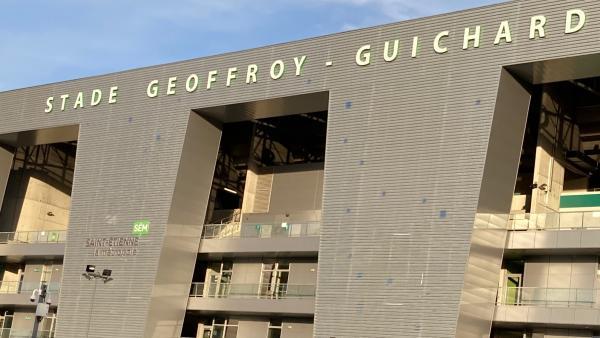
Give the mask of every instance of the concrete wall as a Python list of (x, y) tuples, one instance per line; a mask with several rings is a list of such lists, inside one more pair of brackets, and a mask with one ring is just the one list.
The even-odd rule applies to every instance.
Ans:
[(323, 180), (324, 171), (323, 164), (316, 164), (294, 165), (272, 168), (260, 169), (256, 172), (249, 169), (242, 210), (246, 213), (256, 213), (283, 214), (296, 211), (315, 210), (320, 210), (322, 202)]
[(269, 211), (271, 213), (284, 213), (292, 211), (307, 210), (320, 210), (322, 202), (323, 178), (324, 173), (323, 169), (313, 165), (306, 168), (306, 170), (292, 171), (287, 172), (275, 170), (274, 172)]
[[(286, 322), (282, 322), (282, 331), (281, 338), (309, 338), (313, 337), (313, 323)], [(359, 333), (356, 334), (359, 336)]]
[(523, 287), (562, 288), (579, 288), (590, 289), (595, 288), (598, 284), (596, 279), (598, 266), (596, 257), (577, 256), (579, 257), (544, 256), (546, 257), (529, 257), (525, 263), (523, 282)]
[(14, 313), (12, 326), (10, 331), (27, 332), (32, 332), (35, 316), (35, 311), (28, 312), (24, 311), (15, 311)]
[(267, 337), (268, 329), (268, 322), (262, 321), (240, 320), (238, 324), (238, 329), (236, 337), (258, 338)]
[(594, 337), (592, 331), (587, 330), (583, 330), (571, 329), (573, 330), (565, 329), (546, 329), (544, 330), (534, 330), (532, 338), (589, 338)]
[(315, 285), (317, 277), (318, 263), (314, 262), (300, 262), (296, 263), (292, 262), (290, 265), (289, 284), (304, 285)]
[(68, 228), (71, 199), (70, 195), (49, 183), (32, 171), (20, 172), (13, 172), (14, 174), (10, 177), (4, 201), (0, 215), (0, 223), (3, 231), (26, 231), (49, 230), (65, 230)]
[(256, 284), (260, 283), (262, 263), (258, 262), (234, 262), (233, 264), (232, 283), (237, 284)]

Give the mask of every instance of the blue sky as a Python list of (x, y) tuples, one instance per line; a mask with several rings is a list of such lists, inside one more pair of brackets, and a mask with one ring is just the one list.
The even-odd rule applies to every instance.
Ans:
[(51, 0), (2, 0), (0, 8), (0, 91), (65, 80), (239, 50), (409, 19), (501, 2), (501, 0), (203, 0)]

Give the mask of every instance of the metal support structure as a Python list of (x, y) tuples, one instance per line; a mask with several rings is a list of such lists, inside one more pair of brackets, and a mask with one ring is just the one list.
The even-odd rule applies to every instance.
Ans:
[(39, 325), (43, 319), (47, 316), (50, 304), (50, 300), (46, 301), (47, 295), (47, 285), (43, 281), (39, 289), (35, 289), (32, 294), (31, 301), (35, 301), (37, 295), (37, 301), (36, 314), (33, 327), (32, 334), (32, 338), (37, 338), (39, 329)]

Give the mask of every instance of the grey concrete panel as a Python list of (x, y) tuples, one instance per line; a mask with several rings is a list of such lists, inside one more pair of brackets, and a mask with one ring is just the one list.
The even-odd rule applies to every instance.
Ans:
[(240, 320), (238, 324), (237, 337), (267, 337), (268, 331), (268, 327), (269, 323), (264, 321), (252, 321)]
[(288, 281), (289, 284), (294, 285), (315, 285), (317, 277), (318, 265), (317, 263), (306, 262), (291, 262), (290, 265), (290, 271)]
[(33, 259), (39, 258), (50, 259), (62, 258), (64, 256), (65, 248), (65, 243), (31, 243), (29, 244), (0, 244), (0, 255), (10, 261), (17, 261), (24, 258)]
[(282, 331), (281, 338), (309, 338), (313, 337), (313, 323), (285, 322), (283, 322), (282, 327)]
[(212, 298), (190, 297), (188, 304), (188, 311), (215, 312), (223, 312), (239, 314), (283, 315), (296, 316), (311, 316), (314, 314), (315, 298), (298, 298), (276, 299), (255, 299), (233, 298)]

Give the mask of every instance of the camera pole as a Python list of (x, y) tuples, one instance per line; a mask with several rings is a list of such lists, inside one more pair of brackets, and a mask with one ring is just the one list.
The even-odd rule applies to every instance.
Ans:
[(49, 304), (46, 304), (47, 286), (43, 281), (39, 289), (34, 290), (34, 296), (37, 292), (38, 297), (38, 301), (36, 309), (36, 314), (32, 334), (32, 338), (37, 338), (40, 323), (47, 314), (49, 308)]

